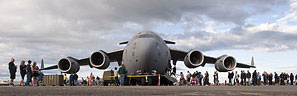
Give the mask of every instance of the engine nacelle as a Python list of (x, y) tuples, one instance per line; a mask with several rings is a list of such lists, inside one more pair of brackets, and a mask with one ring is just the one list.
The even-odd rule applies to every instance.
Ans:
[(60, 59), (60, 61), (58, 63), (58, 68), (62, 73), (66, 73), (71, 74), (72, 73), (76, 73), (80, 70), (80, 66), (78, 62), (73, 58), (72, 57), (68, 57), (66, 58)]
[(109, 67), (110, 63), (110, 61), (108, 57), (105, 53), (106, 52), (104, 52), (100, 50), (100, 51), (92, 53), (90, 57), (90, 66), (93, 67), (97, 68), (98, 69), (105, 69)]
[(203, 53), (197, 50), (190, 50), (186, 56), (185, 55), (184, 61), (185, 65), (189, 68), (195, 68), (199, 66), (203, 63), (204, 59), (204, 57)]
[(220, 56), (216, 62), (215, 65), (216, 70), (220, 72), (225, 72), (230, 71), (234, 69), (235, 69), (235, 68), (237, 64), (236, 59), (231, 56), (223, 55), (224, 56)]

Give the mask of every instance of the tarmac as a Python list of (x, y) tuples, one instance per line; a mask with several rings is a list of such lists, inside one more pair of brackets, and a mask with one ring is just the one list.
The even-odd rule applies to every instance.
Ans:
[(31, 87), (33, 86), (28, 87), (18, 86), (0, 86), (0, 95), (3, 96), (40, 96), (165, 96), (221, 96), (297, 96), (297, 86), (39, 86)]

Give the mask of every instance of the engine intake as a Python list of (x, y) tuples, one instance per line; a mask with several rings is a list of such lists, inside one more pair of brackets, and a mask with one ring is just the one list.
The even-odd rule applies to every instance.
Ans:
[(76, 73), (80, 70), (80, 66), (79, 63), (74, 59), (76, 58), (68, 57), (66, 58), (62, 58), (64, 59), (59, 60), (58, 64), (58, 68), (62, 73), (66, 73), (71, 74), (72, 73)]
[(195, 68), (199, 66), (203, 63), (204, 59), (204, 57), (203, 53), (197, 50), (190, 50), (184, 59), (184, 61), (185, 65), (189, 68)]
[(108, 57), (105, 53), (106, 52), (104, 52), (100, 50), (100, 51), (92, 53), (90, 57), (90, 63), (91, 65), (89, 66), (94, 67), (98, 69), (107, 69), (105, 68), (109, 67), (110, 63), (110, 61)]
[(216, 62), (215, 65), (216, 70), (220, 72), (225, 72), (230, 71), (234, 69), (235, 69), (235, 68), (237, 64), (236, 59), (231, 56), (223, 55), (224, 56), (220, 56)]

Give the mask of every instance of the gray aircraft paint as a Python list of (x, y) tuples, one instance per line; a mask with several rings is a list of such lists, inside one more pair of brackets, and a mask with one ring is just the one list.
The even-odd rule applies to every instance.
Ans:
[(141, 73), (152, 73), (152, 70), (156, 70), (158, 74), (164, 74), (167, 65), (170, 61), (170, 52), (168, 47), (162, 38), (160, 37), (156, 34), (150, 31), (144, 31), (140, 32), (132, 38), (124, 49), (123, 56), (123, 63), (126, 67), (129, 74), (133, 74), (141, 70)]
[[(119, 43), (122, 44), (127, 44), (125, 48), (118, 50), (110, 52), (105, 52), (100, 50), (100, 51), (92, 53), (90, 57), (93, 58), (88, 58), (78, 59), (71, 57), (64, 58), (59, 61), (57, 65), (51, 66), (46, 68), (42, 68), (41, 70), (60, 69), (61, 72), (69, 73), (77, 73), (81, 65), (88, 65), (92, 68), (105, 69), (109, 66), (110, 62), (118, 62), (119, 65), (123, 63), (126, 67), (129, 74), (137, 74), (135, 73), (149, 74), (153, 73), (153, 69), (159, 74), (164, 74), (167, 66), (171, 60), (176, 64), (177, 61), (184, 61), (185, 65), (189, 68), (195, 68), (201, 66), (203, 67), (206, 64), (215, 64), (217, 70), (221, 72), (225, 72), (233, 70), (235, 68), (256, 68), (252, 59), (251, 65), (241, 63), (237, 63), (233, 56), (223, 55), (217, 58), (203, 55), (201, 51), (196, 50), (192, 50), (187, 52), (175, 49), (170, 48), (165, 44), (175, 44), (175, 42), (165, 41), (155, 33), (151, 31), (141, 31), (128, 41)], [(58, 66), (64, 64), (69, 66), (60, 66), (64, 68), (62, 69)], [(104, 61), (96, 61), (96, 59), (102, 60)], [(231, 64), (235, 66), (225, 66)], [(232, 58), (225, 59), (228, 57), (232, 57)], [(102, 62), (99, 65), (98, 62)], [(104, 57), (104, 59), (101, 58)]]

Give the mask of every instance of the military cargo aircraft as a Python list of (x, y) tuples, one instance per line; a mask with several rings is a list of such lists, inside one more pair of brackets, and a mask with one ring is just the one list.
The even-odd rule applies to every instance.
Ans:
[(205, 64), (215, 64), (215, 69), (220, 72), (225, 72), (230, 71), (236, 68), (255, 68), (254, 64), (250, 65), (238, 63), (234, 57), (226, 55), (223, 55), (219, 57), (212, 57), (204, 55), (201, 51), (193, 49), (189, 51), (185, 51), (169, 48), (166, 44), (175, 44), (175, 42), (164, 40), (154, 32), (145, 30), (140, 32), (133, 37), (128, 41), (122, 42), (118, 44), (122, 45), (126, 44), (126, 47), (122, 49), (110, 52), (106, 52), (101, 50), (94, 52), (87, 58), (78, 59), (71, 57), (61, 58), (57, 65), (52, 66), (41, 69), (41, 70), (58, 69), (63, 73), (77, 73), (82, 65), (87, 65), (91, 67), (91, 68), (104, 69), (108, 68), (111, 62), (118, 62), (118, 65), (125, 64), (127, 70), (129, 75), (148, 75), (156, 73), (165, 75), (168, 64), (172, 61), (175, 66), (177, 61), (183, 61), (186, 67), (190, 68), (194, 68), (202, 66), (205, 66)]

